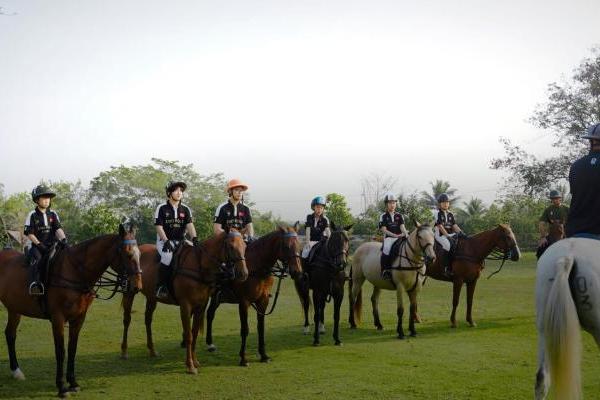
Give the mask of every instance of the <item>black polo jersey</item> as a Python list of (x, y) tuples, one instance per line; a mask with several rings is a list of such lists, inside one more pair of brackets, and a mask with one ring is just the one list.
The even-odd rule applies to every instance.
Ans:
[(30, 212), (25, 221), (24, 234), (27, 235), (31, 234), (35, 235), (37, 239), (48, 247), (57, 241), (56, 235), (56, 231), (62, 227), (58, 216), (55, 211), (48, 209), (44, 213), (36, 207), (35, 210)]
[(248, 224), (252, 222), (251, 212), (248, 207), (241, 203), (235, 206), (228, 200), (227, 202), (223, 203), (217, 207), (214, 217), (214, 223), (222, 224), (221, 225), (224, 230), (227, 227), (235, 228), (239, 230), (243, 229)]
[(571, 203), (566, 225), (566, 235), (569, 237), (578, 233), (583, 233), (600, 234), (600, 152), (595, 152), (581, 158), (573, 163), (570, 169), (569, 176), (570, 191), (572, 195)]
[(310, 228), (310, 241), (320, 241), (326, 228), (330, 226), (328, 218), (324, 215), (320, 215), (322, 216), (317, 220), (315, 226), (315, 214), (309, 214), (306, 218), (305, 228)]
[(402, 232), (400, 226), (404, 224), (404, 220), (402, 215), (398, 212), (394, 212), (393, 217), (389, 212), (385, 212), (380, 216), (379, 223), (379, 227), (380, 229), (385, 226), (388, 231), (395, 234), (401, 234)]
[(453, 232), (452, 229), (453, 225), (457, 223), (456, 222), (454, 215), (449, 211), (445, 212), (441, 210), (437, 210), (435, 222), (434, 226), (442, 225), (446, 231), (450, 234)]
[(155, 225), (162, 226), (166, 236), (170, 240), (183, 240), (184, 238), (186, 225), (193, 222), (192, 213), (189, 207), (180, 203), (176, 209), (168, 202), (158, 206), (155, 212)]

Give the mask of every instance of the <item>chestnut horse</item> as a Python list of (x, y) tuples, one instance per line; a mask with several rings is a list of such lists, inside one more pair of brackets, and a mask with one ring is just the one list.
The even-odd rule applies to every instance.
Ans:
[(379, 330), (383, 330), (378, 311), (378, 301), (381, 289), (396, 291), (397, 305), (397, 332), (399, 340), (405, 338), (402, 322), (404, 310), (403, 303), (403, 292), (407, 293), (410, 303), (409, 329), (411, 338), (417, 335), (414, 324), (417, 307), (417, 298), (425, 278), (426, 260), (436, 258), (433, 248), (434, 236), (431, 226), (415, 223), (416, 227), (400, 245), (399, 253), (392, 263), (392, 281), (381, 278), (381, 242), (367, 242), (360, 245), (353, 255), (350, 285), (350, 307), (349, 324), (354, 329), (360, 323), (362, 304), (362, 285), (366, 279), (373, 285), (373, 293), (371, 299), (375, 326)]
[[(106, 235), (85, 241), (68, 249), (59, 250), (49, 265), (48, 276), (47, 293), (44, 298), (30, 296), (27, 289), (28, 272), (25, 254), (12, 250), (4, 250), (0, 252), (0, 300), (5, 306), (8, 312), (8, 320), (5, 332), (12, 374), (15, 379), (21, 380), (25, 378), (18, 364), (15, 347), (17, 329), (22, 315), (34, 318), (49, 319), (52, 325), (57, 366), (56, 371), (56, 383), (59, 397), (66, 397), (69, 392), (76, 392), (80, 388), (75, 376), (75, 358), (79, 334), (85, 319), (87, 311), (95, 296), (93, 289), (96, 282), (109, 266), (119, 266), (129, 273), (132, 286), (139, 290), (142, 284), (139, 266), (140, 254), (135, 238), (134, 226), (120, 224), (118, 235)], [(68, 356), (66, 378), (69, 384), (67, 388), (63, 379), (63, 369), (65, 352), (64, 341), (64, 326), (68, 322), (69, 328)]]
[[(499, 224), (496, 228), (479, 233), (468, 238), (459, 238), (451, 263), (452, 274), (448, 276), (444, 274), (444, 267), (440, 261), (442, 259), (438, 253), (435, 262), (427, 266), (427, 275), (437, 280), (453, 282), (453, 290), (452, 311), (450, 319), (452, 328), (457, 327), (456, 318), (456, 310), (459, 302), (460, 294), (463, 284), (467, 285), (467, 306), (466, 319), (470, 326), (477, 326), (472, 318), (472, 311), (473, 297), (477, 281), (484, 267), (485, 261), (493, 251), (502, 255), (496, 259), (518, 261), (520, 257), (520, 251), (515, 237), (509, 225)], [(436, 245), (436, 253), (440, 251), (440, 247)]]
[[(186, 363), (187, 373), (196, 374), (200, 365), (197, 359), (195, 349), (198, 332), (202, 330), (205, 309), (211, 294), (215, 288), (217, 275), (222, 263), (234, 263), (236, 275), (241, 282), (248, 276), (244, 254), (246, 247), (241, 234), (235, 228), (210, 238), (202, 242), (196, 247), (184, 244), (176, 250), (172, 283), (172, 290), (168, 300), (158, 300), (155, 295), (160, 259), (154, 244), (145, 244), (140, 246), (141, 256), (141, 268), (143, 272), (143, 287), (142, 292), (146, 298), (145, 320), (147, 339), (147, 346), (152, 357), (157, 356), (152, 337), (152, 324), (153, 314), (159, 301), (164, 304), (179, 305), (183, 331), (183, 341), (182, 346), (186, 348)], [(131, 312), (135, 293), (128, 292), (123, 295), (123, 320), (124, 328), (121, 349), (121, 357), (126, 359), (128, 346), (127, 340), (129, 327), (131, 320)], [(194, 325), (190, 328), (192, 314)]]
[(273, 267), (279, 260), (287, 268), (294, 279), (302, 272), (298, 237), (297, 232), (299, 223), (297, 223), (292, 227), (280, 227), (274, 231), (248, 244), (246, 254), (247, 263), (249, 274), (248, 279), (243, 282), (233, 282), (231, 287), (234, 298), (225, 298), (218, 292), (213, 295), (207, 313), (207, 322), (206, 343), (210, 352), (215, 351), (217, 347), (213, 344), (212, 331), (212, 324), (216, 310), (220, 303), (238, 304), (240, 322), (241, 326), (240, 366), (249, 366), (246, 356), (246, 341), (249, 333), (248, 318), (248, 309), (251, 304), (257, 311), (258, 349), (261, 362), (268, 362), (272, 359), (267, 355), (265, 348), (265, 318), (271, 290), (274, 282)]
[(350, 239), (348, 233), (352, 225), (337, 230), (332, 222), (333, 233), (316, 251), (309, 266), (305, 269), (308, 276), (295, 280), (295, 285), (302, 304), (304, 315), (304, 332), (307, 333), (309, 329), (308, 314), (310, 302), (309, 297), (309, 290), (313, 289), (314, 323), (313, 346), (319, 346), (319, 334), (324, 332), (324, 311), (328, 296), (332, 297), (334, 301), (334, 322), (333, 337), (336, 345), (341, 345), (339, 334), (339, 327), (340, 309), (344, 294), (344, 286), (346, 279), (346, 274), (344, 270), (346, 265)]

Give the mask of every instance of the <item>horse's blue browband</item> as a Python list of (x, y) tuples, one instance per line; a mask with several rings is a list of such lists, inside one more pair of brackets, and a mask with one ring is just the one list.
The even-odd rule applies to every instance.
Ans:
[(123, 244), (126, 245), (137, 245), (137, 241), (135, 239), (131, 239), (129, 240), (123, 240)]
[(242, 236), (240, 232), (234, 231), (230, 231), (228, 234), (229, 237), (233, 237)]
[(284, 234), (283, 235), (284, 238), (292, 237), (296, 237), (298, 236), (296, 232), (288, 232)]

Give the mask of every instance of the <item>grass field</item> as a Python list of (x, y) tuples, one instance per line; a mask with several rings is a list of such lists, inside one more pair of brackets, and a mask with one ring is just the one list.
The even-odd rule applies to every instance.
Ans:
[[(419, 309), (424, 322), (417, 325), (419, 337), (402, 341), (395, 339), (395, 295), (391, 292), (382, 293), (380, 310), (385, 330), (378, 333), (372, 325), (369, 297), (371, 290), (368, 284), (364, 286), (363, 324), (358, 330), (349, 330), (347, 321), (348, 305), (344, 300), (341, 327), (342, 347), (334, 347), (331, 335), (331, 307), (327, 309), (326, 322), (327, 331), (319, 348), (311, 346), (312, 338), (301, 334), (301, 308), (291, 282), (285, 281), (275, 313), (267, 318), (267, 350), (274, 362), (261, 365), (256, 354), (256, 317), (252, 315), (249, 342), (250, 368), (238, 367), (239, 325), (236, 306), (224, 305), (218, 310), (214, 330), (217, 353), (207, 353), (202, 342), (198, 352), (201, 367), (198, 376), (186, 375), (184, 365), (184, 351), (178, 347), (181, 329), (178, 308), (159, 305), (155, 314), (154, 335), (160, 358), (149, 358), (146, 351), (142, 296), (136, 298), (130, 334), (130, 356), (127, 361), (119, 358), (122, 327), (119, 300), (95, 302), (90, 309), (80, 340), (76, 367), (82, 391), (72, 397), (84, 399), (108, 398), (229, 399), (354, 399), (532, 399), (534, 374), (536, 370), (536, 333), (534, 325), (534, 299), (535, 263), (531, 254), (526, 254), (520, 263), (507, 263), (502, 272), (491, 279), (481, 279), (475, 294), (474, 317), (479, 326), (470, 329), (464, 321), (465, 303), (463, 294), (459, 308), (460, 324), (457, 329), (449, 328), (451, 285), (429, 279), (421, 294)], [(18, 333), (17, 348), (21, 367), (28, 378), (20, 383), (10, 378), (5, 341), (0, 344), (0, 399), (55, 397), (54, 378), (55, 365), (50, 325), (47, 321), (23, 319)], [(585, 399), (600, 399), (600, 362), (595, 345), (588, 334), (583, 334), (584, 342), (583, 378)], [(489, 263), (485, 271), (486, 278), (497, 264)], [(0, 321), (6, 322), (6, 311), (0, 307)]]

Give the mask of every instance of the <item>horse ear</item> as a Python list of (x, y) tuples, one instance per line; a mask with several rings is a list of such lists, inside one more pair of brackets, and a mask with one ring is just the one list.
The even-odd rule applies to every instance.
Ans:
[(343, 230), (348, 231), (350, 231), (352, 228), (354, 224), (354, 223), (351, 224), (343, 228)]
[(125, 235), (125, 229), (123, 224), (121, 222), (119, 225), (119, 235), (120, 237), (124, 237)]
[(332, 220), (330, 224), (331, 225), (331, 229), (334, 231), (338, 230), (337, 229), (337, 228), (334, 222)]
[(293, 226), (293, 228), (297, 233), (298, 231), (300, 226), (300, 222), (298, 221), (297, 220)]
[(281, 232), (286, 232), (286, 228), (281, 225), (278, 225), (278, 230), (283, 231)]
[(413, 219), (414, 224), (417, 228), (421, 227), (421, 224), (415, 219)]

